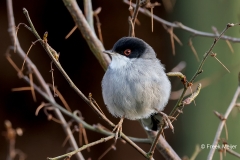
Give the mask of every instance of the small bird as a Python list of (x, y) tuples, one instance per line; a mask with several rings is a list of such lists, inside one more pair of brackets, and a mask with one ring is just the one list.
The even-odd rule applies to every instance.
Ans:
[(102, 51), (110, 56), (111, 62), (102, 80), (102, 93), (105, 105), (109, 111), (113, 116), (121, 118), (118, 124), (112, 131), (116, 131), (116, 140), (122, 131), (122, 127), (123, 119), (126, 118), (132, 120), (138, 120), (140, 119), (143, 125), (146, 130), (158, 130), (159, 123), (161, 119), (159, 115), (166, 105), (170, 96), (171, 86), (170, 82), (165, 72), (165, 68), (157, 58), (155, 52), (151, 46), (141, 39), (133, 37), (123, 37), (116, 42), (111, 50)]

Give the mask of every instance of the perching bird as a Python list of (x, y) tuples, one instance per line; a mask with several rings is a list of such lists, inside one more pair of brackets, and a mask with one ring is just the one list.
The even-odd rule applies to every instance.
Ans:
[(102, 80), (102, 93), (104, 101), (109, 111), (113, 116), (121, 118), (121, 120), (115, 128), (116, 132), (116, 139), (118, 136), (120, 130), (121, 133), (123, 119), (126, 118), (132, 120), (136, 120), (141, 119), (144, 128), (148, 130), (157, 130), (158, 128), (159, 118), (158, 113), (162, 111), (166, 105), (170, 96), (171, 86), (170, 82), (165, 72), (165, 69), (160, 60), (156, 58), (156, 54), (152, 47), (142, 40), (142, 39), (130, 37), (123, 37), (116, 42), (111, 50), (103, 51), (110, 56), (112, 60)]

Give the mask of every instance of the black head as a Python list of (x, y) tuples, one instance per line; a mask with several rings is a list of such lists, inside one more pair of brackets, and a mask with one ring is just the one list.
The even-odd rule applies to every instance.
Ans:
[[(113, 45), (112, 52), (114, 52), (125, 56), (129, 58), (136, 58), (143, 57), (144, 54), (149, 54), (152, 55), (153, 53), (155, 57), (155, 52), (153, 50), (147, 43), (142, 40), (138, 38), (132, 37), (124, 37), (120, 39)], [(148, 57), (150, 56), (145, 56)]]

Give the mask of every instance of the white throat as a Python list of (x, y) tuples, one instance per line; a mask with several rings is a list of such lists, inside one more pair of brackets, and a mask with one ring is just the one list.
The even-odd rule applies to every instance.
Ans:
[(114, 54), (113, 56), (112, 54), (112, 62), (110, 64), (110, 68), (115, 69), (123, 68), (124, 67), (128, 65), (132, 62), (131, 59), (128, 58), (122, 55), (118, 54)]

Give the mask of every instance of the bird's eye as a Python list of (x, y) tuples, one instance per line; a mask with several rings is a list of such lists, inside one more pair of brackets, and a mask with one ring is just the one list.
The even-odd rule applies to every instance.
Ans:
[(130, 49), (126, 49), (124, 52), (124, 55), (129, 56), (131, 54), (131, 50)]

